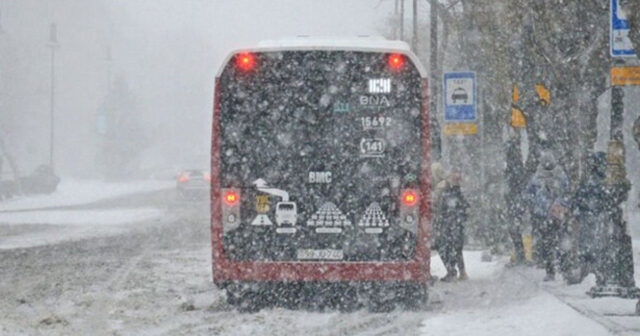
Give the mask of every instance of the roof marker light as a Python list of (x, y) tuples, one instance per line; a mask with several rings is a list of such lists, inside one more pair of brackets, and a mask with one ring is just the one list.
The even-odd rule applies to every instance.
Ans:
[(388, 59), (389, 66), (394, 70), (398, 70), (403, 67), (404, 63), (404, 59), (403, 55), (399, 54), (391, 54)]
[(255, 61), (255, 57), (253, 54), (249, 53), (241, 53), (236, 55), (236, 66), (242, 70), (247, 71), (252, 70), (255, 66), (256, 62)]

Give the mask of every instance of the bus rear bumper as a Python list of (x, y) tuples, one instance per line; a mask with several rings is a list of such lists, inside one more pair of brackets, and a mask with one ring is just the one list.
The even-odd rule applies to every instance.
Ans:
[(348, 311), (365, 308), (375, 311), (388, 311), (396, 308), (407, 309), (418, 309), (427, 305), (428, 287), (426, 283), (406, 281), (381, 282), (377, 281), (295, 281), (291, 282), (275, 281), (229, 281), (217, 283), (218, 287), (226, 291), (228, 303), (245, 311), (255, 311), (265, 307), (282, 307), (290, 309), (307, 309), (314, 310), (327, 308)]

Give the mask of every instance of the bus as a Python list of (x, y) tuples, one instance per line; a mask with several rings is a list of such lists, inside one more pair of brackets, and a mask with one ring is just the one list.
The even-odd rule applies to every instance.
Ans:
[(426, 300), (430, 271), (429, 241), (431, 208), (428, 82), (425, 70), (405, 42), (370, 39), (343, 40), (302, 39), (264, 42), (255, 47), (232, 52), (225, 60), (215, 79), (211, 169), (211, 233), (213, 282), (226, 292), (228, 302), (244, 309), (258, 309), (270, 298), (281, 298), (290, 303), (308, 299), (313, 302), (339, 302), (338, 306), (380, 308), (421, 304)]

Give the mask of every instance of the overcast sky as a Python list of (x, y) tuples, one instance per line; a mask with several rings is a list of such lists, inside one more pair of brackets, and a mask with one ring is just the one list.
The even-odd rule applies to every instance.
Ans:
[[(4, 59), (4, 85), (12, 95), (2, 103), (7, 111), (19, 116), (27, 113), (31, 119), (11, 128), (15, 130), (8, 141), (15, 144), (18, 159), (27, 171), (48, 158), (48, 128), (50, 81), (50, 51), (47, 45), (50, 22), (57, 23), (60, 46), (56, 50), (56, 116), (58, 120), (55, 142), (59, 158), (58, 167), (65, 173), (90, 172), (99, 144), (95, 139), (95, 115), (104, 101), (110, 68), (111, 79), (124, 78), (135, 97), (140, 118), (154, 138), (152, 148), (145, 154), (152, 163), (172, 161), (178, 166), (197, 157), (206, 157), (209, 150), (211, 113), (214, 76), (227, 54), (236, 48), (249, 47), (262, 40), (303, 35), (352, 37), (358, 35), (380, 35), (386, 18), (393, 10), (393, 0), (169, 0), (0, 0), (1, 22), (5, 33), (0, 40), (7, 47)], [(112, 63), (106, 63), (107, 48), (111, 51)], [(36, 137), (28, 132), (41, 134)]]

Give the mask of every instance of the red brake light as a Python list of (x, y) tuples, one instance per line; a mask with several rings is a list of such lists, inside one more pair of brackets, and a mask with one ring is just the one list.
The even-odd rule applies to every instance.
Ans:
[(255, 57), (253, 54), (249, 53), (241, 53), (236, 56), (236, 63), (237, 67), (245, 71), (249, 71), (255, 67)]
[(392, 69), (397, 70), (403, 67), (404, 63), (404, 59), (403, 55), (399, 54), (391, 54), (388, 59), (389, 65)]
[(210, 173), (203, 173), (203, 178), (207, 181), (211, 181), (211, 177)]
[(189, 176), (182, 174), (184, 175), (181, 175), (178, 179), (179, 182), (183, 183), (189, 181)]
[(417, 194), (412, 190), (407, 190), (403, 193), (402, 198), (402, 202), (407, 206), (413, 206), (417, 204), (418, 198)]
[(239, 199), (239, 197), (237, 193), (233, 191), (227, 191), (224, 196), (224, 200), (225, 202), (228, 206), (232, 206), (238, 203)]

